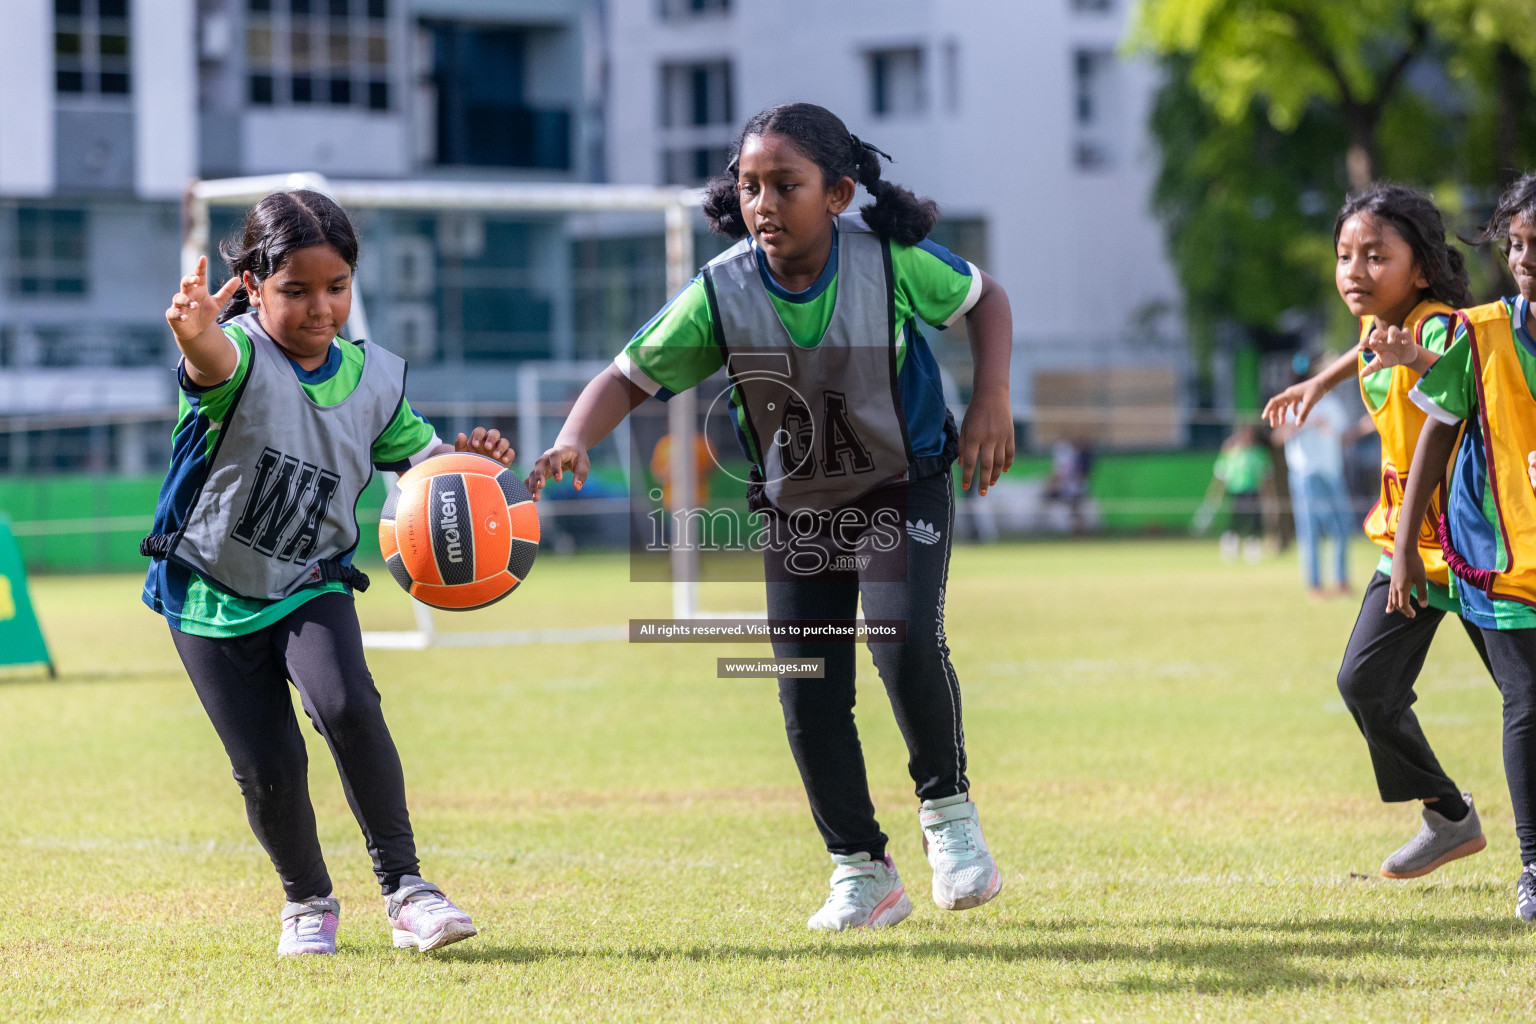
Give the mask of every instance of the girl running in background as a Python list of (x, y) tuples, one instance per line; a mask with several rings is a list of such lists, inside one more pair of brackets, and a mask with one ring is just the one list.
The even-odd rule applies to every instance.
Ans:
[(171, 463), (142, 552), (153, 558), (142, 599), (169, 622), (173, 642), (233, 765), (252, 829), (277, 870), (287, 901), (282, 911), (278, 954), (334, 954), (339, 908), (322, 855), (307, 786), (307, 754), (287, 688), (291, 679), (316, 730), (326, 739), (373, 862), (396, 946), (430, 950), (476, 934), (470, 918), (421, 877), (407, 807), (401, 764), (364, 657), (351, 591), (366, 589), (368, 578), (350, 565), (360, 535), (354, 508), (376, 467), (397, 472), (438, 453), (473, 450), (509, 464), (514, 454), (496, 430), (460, 434), (455, 445), (443, 444), (404, 398), (405, 363), (379, 346), (343, 341), (336, 333), (348, 320), (358, 243), (344, 211), (313, 190), (269, 194), (249, 212), (241, 241), (221, 249), (234, 274), (214, 296), (207, 289), (207, 257), (183, 281), (166, 315), (183, 355), (178, 374), (182, 395)]
[[(963, 486), (984, 494), (1013, 461), (1013, 426), (1008, 395), (1011, 313), (1003, 288), (971, 265), (924, 239), (938, 215), (935, 205), (882, 178), (879, 151), (850, 134), (841, 120), (822, 107), (800, 103), (766, 109), (746, 123), (725, 174), (712, 181), (704, 209), (713, 229), (740, 242), (707, 265), (583, 392), (553, 446), (539, 458), (527, 484), (533, 493), (570, 471), (578, 488), (589, 472), (588, 451), (650, 394), (664, 399), (695, 386), (723, 366), (732, 376), (733, 422), (754, 474), (748, 505), (763, 516), (769, 620), (854, 620), (861, 597), (866, 618), (905, 622), (905, 640), (869, 644), (907, 745), (936, 902), (947, 910), (974, 907), (994, 897), (1002, 884), (969, 796), (959, 690), (943, 631), (943, 606), (954, 517), (950, 465), (959, 454)], [(776, 657), (825, 659), (825, 679), (781, 678), (778, 686), (789, 739), (817, 825), (835, 864), (827, 903), (808, 920), (812, 930), (887, 926), (903, 920), (912, 909), (874, 813), (854, 719), (855, 649), (848, 642), (774, 640)], [(914, 319), (945, 327), (966, 316), (976, 366), (973, 399), (958, 433), (944, 404), (938, 370)], [(843, 217), (858, 184), (875, 197), (858, 218)], [(870, 557), (858, 570), (834, 567), (838, 556), (858, 551)]]
[[(1536, 922), (1536, 688), (1536, 495), (1527, 473), (1536, 440), (1536, 320), (1530, 306), (1536, 299), (1536, 176), (1523, 176), (1503, 195), (1477, 240), (1507, 245), (1507, 260), (1519, 291), (1515, 296), (1458, 312), (1454, 344), (1414, 388), (1411, 399), (1429, 414), (1415, 452), (1403, 504), (1405, 517), (1423, 515), (1445, 475), (1448, 458), (1455, 452), (1455, 469), (1439, 534), (1454, 575), (1464, 618), (1479, 628), (1493, 675), (1503, 697), (1503, 756), (1523, 868), (1517, 882), (1516, 911), (1521, 920)], [(1423, 601), (1426, 566), (1422, 551), (1404, 541), (1411, 536), (1406, 519), (1399, 527), (1387, 607), (1413, 619)]]
[[(1419, 877), (1451, 860), (1480, 851), (1486, 844), (1472, 799), (1442, 769), (1413, 712), (1414, 686), (1438, 626), (1445, 615), (1462, 609), (1449, 589), (1447, 569), (1433, 526), (1439, 503), (1424, 507), (1399, 526), (1408, 467), (1427, 416), (1409, 400), (1410, 389), (1447, 348), (1449, 316), (1469, 302), (1467, 276), (1460, 253), (1448, 245), (1441, 215), (1427, 195), (1400, 185), (1380, 183), (1350, 197), (1338, 215), (1334, 231), (1337, 287), (1351, 313), (1361, 318), (1360, 343), (1321, 374), (1286, 390), (1266, 404), (1264, 416), (1278, 427), (1293, 407), (1299, 424), (1321, 397), (1342, 380), (1358, 377), (1363, 399), (1381, 437), (1380, 497), (1365, 521), (1366, 534), (1385, 552), (1366, 590), (1336, 684), (1366, 741), (1383, 801), (1423, 800), (1422, 829), (1382, 864), (1380, 873), (1391, 878)], [(1427, 568), (1426, 613), (1416, 616), (1391, 609), (1387, 601), (1393, 552), (1405, 536)], [(1480, 631), (1464, 618), (1461, 624), (1486, 665), (1489, 661)]]

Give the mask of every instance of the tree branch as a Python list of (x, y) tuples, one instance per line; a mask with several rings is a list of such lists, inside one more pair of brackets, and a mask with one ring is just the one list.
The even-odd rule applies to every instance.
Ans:
[(1289, 18), (1304, 49), (1311, 54), (1335, 82), (1340, 91), (1341, 104), (1347, 108), (1356, 107), (1359, 103), (1354, 94), (1351, 84), (1312, 20), (1299, 11), (1292, 9), (1277, 12)]

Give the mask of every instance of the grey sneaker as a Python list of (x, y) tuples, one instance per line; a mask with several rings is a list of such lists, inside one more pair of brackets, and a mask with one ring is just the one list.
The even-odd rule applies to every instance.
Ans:
[(281, 932), (277, 952), (279, 956), (310, 955), (331, 955), (336, 953), (336, 936), (340, 912), (339, 903), (333, 896), (315, 897), (299, 902), (287, 902), (281, 915)]
[(477, 934), (470, 917), (451, 902), (441, 889), (417, 876), (407, 875), (400, 878), (400, 885), (396, 892), (385, 898), (386, 913), (392, 927), (393, 943), (396, 948), (413, 948), (424, 952), (442, 947)]
[(1485, 848), (1486, 842), (1471, 795), (1463, 792), (1463, 797), (1469, 809), (1467, 816), (1459, 822), (1451, 822), (1427, 805), (1422, 810), (1423, 825), (1419, 832), (1403, 846), (1387, 858), (1380, 870), (1384, 877), (1403, 879), (1424, 876), (1450, 861), (1477, 853)]

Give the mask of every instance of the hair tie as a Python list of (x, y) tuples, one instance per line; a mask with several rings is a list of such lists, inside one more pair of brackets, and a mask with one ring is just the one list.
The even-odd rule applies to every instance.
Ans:
[(890, 162), (895, 159), (877, 147), (860, 139), (857, 135), (850, 132), (849, 136), (852, 144), (855, 163), (861, 163), (862, 154), (864, 150), (870, 150)]

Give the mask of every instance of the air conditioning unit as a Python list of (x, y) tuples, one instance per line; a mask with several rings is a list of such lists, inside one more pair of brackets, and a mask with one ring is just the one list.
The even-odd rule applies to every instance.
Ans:
[(431, 298), (435, 285), (436, 256), (431, 239), (420, 235), (401, 235), (390, 239), (388, 251), (388, 281), (385, 287), (388, 293), (408, 300)]
[(437, 240), (439, 248), (445, 257), (464, 259), (477, 259), (483, 254), (485, 247), (485, 223), (483, 217), (461, 213), (445, 213), (439, 217), (437, 224)]
[(425, 362), (435, 360), (438, 350), (436, 309), (429, 302), (395, 302), (390, 305), (387, 321), (386, 343), (389, 350), (405, 359)]

